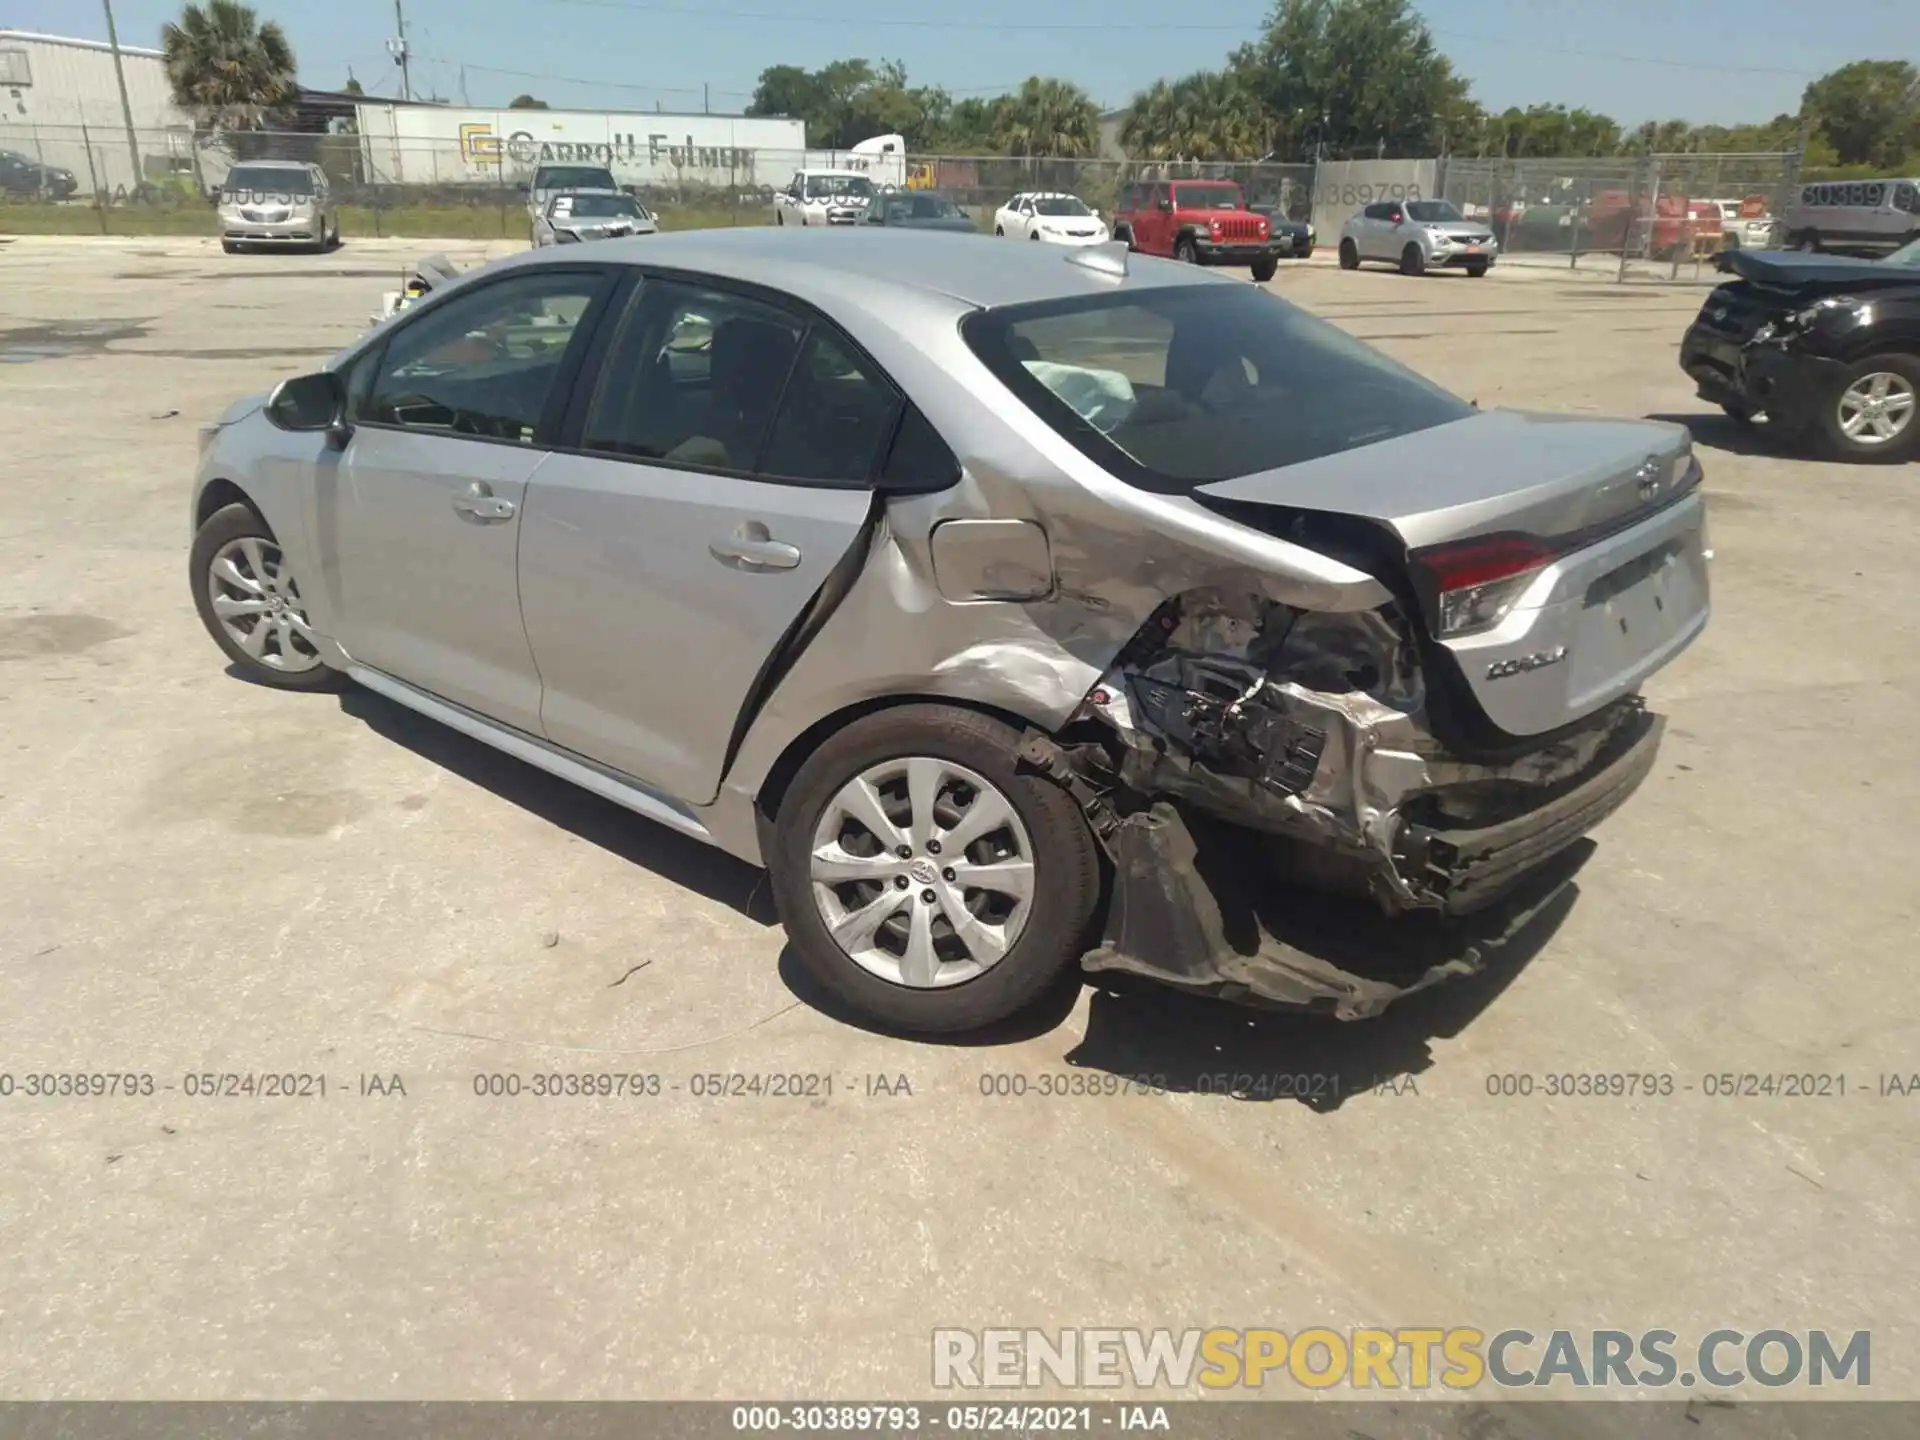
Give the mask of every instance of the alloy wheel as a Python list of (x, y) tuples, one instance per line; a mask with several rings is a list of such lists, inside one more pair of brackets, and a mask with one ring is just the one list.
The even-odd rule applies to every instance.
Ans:
[(1838, 400), (1838, 422), (1841, 433), (1852, 442), (1867, 447), (1883, 446), (1900, 438), (1914, 420), (1916, 398), (1914, 386), (1905, 376), (1894, 372), (1882, 371), (1860, 376), (1842, 392)]
[(208, 569), (207, 580), (213, 612), (219, 623), (245, 655), (266, 667), (291, 674), (307, 672), (322, 664), (297, 586), (280, 550), (272, 541), (257, 537), (245, 537), (228, 542), (216, 553)]
[(964, 765), (925, 756), (910, 756), (870, 766), (843, 785), (823, 811), (813, 837), (809, 866), (813, 898), (827, 930), (846, 955), (867, 972), (892, 983), (914, 989), (942, 988), (972, 980), (996, 964), (1017, 942), (1028, 921), (1034, 898), (1034, 855), (1028, 831), (1009, 799), (994, 784)]

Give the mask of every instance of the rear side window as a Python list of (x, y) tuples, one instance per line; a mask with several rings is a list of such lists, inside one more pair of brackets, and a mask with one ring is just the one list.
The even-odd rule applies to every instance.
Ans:
[(870, 481), (878, 452), (892, 428), (896, 404), (891, 388), (879, 380), (827, 330), (815, 326), (809, 333), (791, 373), (758, 471), (768, 477), (839, 484), (862, 484)]
[(1897, 209), (1910, 213), (1920, 213), (1920, 191), (1911, 183), (1903, 183), (1896, 186), (1893, 204)]
[(963, 325), (963, 335), (977, 355), (1032, 411), (1091, 458), (1129, 483), (1164, 494), (1323, 457), (1446, 424), (1474, 413), (1468, 404), (1334, 327), (1252, 286), (1208, 284), (1128, 292), (978, 312)]
[(960, 474), (959, 462), (939, 434), (916, 407), (909, 404), (899, 424), (881, 474), (883, 488), (897, 493), (915, 493), (943, 489), (958, 481)]

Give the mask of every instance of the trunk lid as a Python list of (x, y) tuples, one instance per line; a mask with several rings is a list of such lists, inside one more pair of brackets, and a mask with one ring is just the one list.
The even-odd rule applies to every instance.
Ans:
[[(1569, 725), (1631, 692), (1693, 640), (1704, 626), (1709, 608), (1704, 500), (1683, 426), (1488, 410), (1455, 422), (1284, 468), (1197, 487), (1196, 496), (1242, 507), (1359, 518), (1395, 537), (1401, 574), (1432, 640), (1429, 660), (1453, 669), (1488, 722), (1509, 736), (1536, 736)], [(1544, 552), (1497, 623), (1465, 634), (1442, 634), (1437, 593), (1427, 579), (1426, 553), (1465, 542), (1509, 543), (1516, 536)]]
[(1655, 422), (1588, 419), (1518, 411), (1485, 410), (1453, 422), (1282, 468), (1199, 486), (1198, 493), (1224, 500), (1356, 516), (1385, 524), (1409, 551), (1448, 541), (1514, 531), (1549, 540), (1608, 526), (1663, 500), (1663, 494), (1641, 495), (1637, 475), (1648, 461), (1662, 467), (1691, 449), (1690, 435), (1683, 426)]

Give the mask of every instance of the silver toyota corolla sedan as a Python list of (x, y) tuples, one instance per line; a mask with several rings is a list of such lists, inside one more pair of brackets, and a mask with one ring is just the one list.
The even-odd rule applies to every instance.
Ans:
[(1303, 947), (1268, 922), (1274, 895), (1291, 914), (1361, 904), (1398, 936), (1493, 913), (1634, 790), (1652, 767), (1662, 726), (1637, 693), (1707, 622), (1704, 498), (1686, 430), (1675, 426), (1480, 410), (1257, 286), (1107, 246), (1066, 250), (862, 228), (851, 234), (769, 230), (689, 233), (527, 253), (463, 274), (311, 374), (235, 404), (206, 431), (192, 502), (191, 593), (208, 630), (241, 674), (293, 690), (350, 680), (695, 838), (767, 867), (796, 955), (854, 1013), (903, 1030), (964, 1031), (1022, 1010), (1079, 968), (1141, 974), (1196, 991), (1362, 1016), (1473, 961), (1367, 968)]

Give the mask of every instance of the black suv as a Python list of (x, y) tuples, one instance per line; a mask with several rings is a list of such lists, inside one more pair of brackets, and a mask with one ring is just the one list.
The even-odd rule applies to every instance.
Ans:
[(1740, 277), (1713, 290), (1682, 342), (1680, 362), (1703, 396), (1743, 423), (1765, 418), (1766, 431), (1789, 441), (1809, 434), (1831, 453), (1847, 459), (1897, 462), (1920, 454), (1920, 265), (1920, 239), (1877, 261), (1816, 254), (1738, 249), (1717, 256), (1718, 267)]

